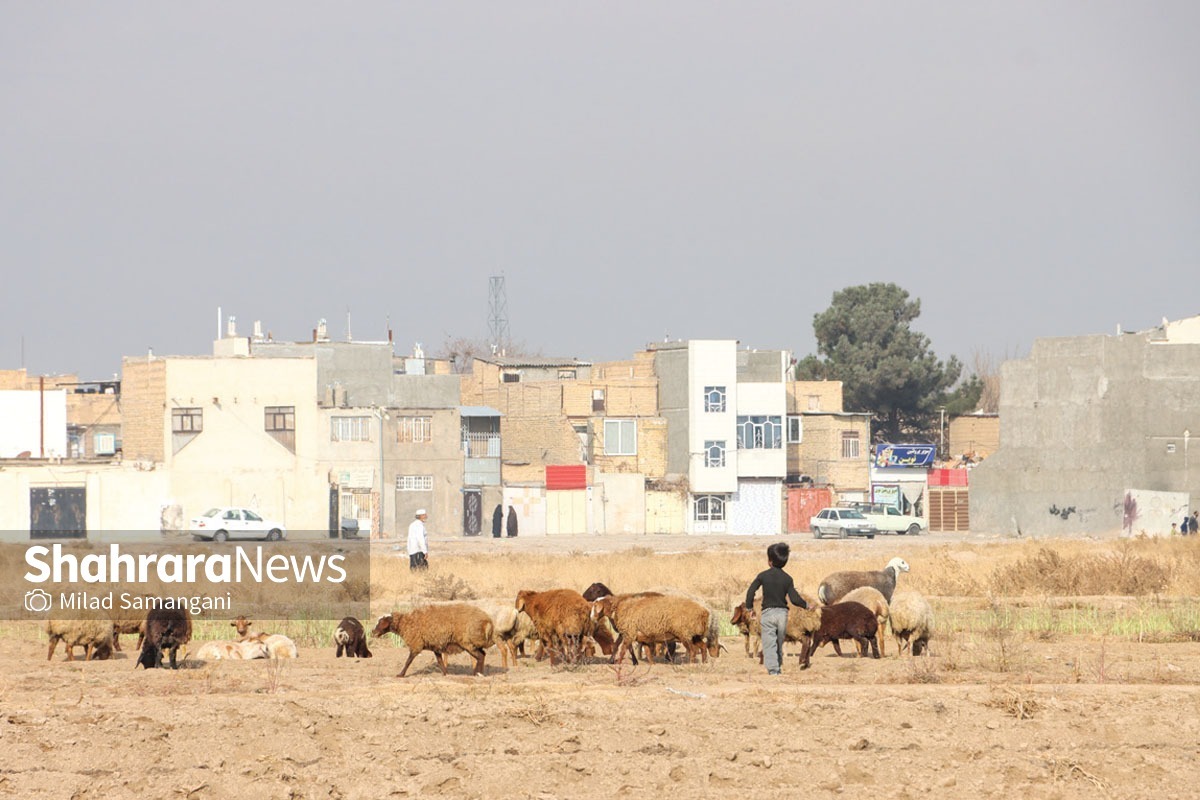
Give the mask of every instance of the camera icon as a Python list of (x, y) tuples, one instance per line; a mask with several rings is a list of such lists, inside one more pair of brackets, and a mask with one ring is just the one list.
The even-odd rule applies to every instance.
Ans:
[(24, 597), (24, 606), (27, 611), (37, 613), (43, 613), (50, 610), (53, 606), (52, 597), (50, 594), (41, 589), (34, 589), (26, 593)]

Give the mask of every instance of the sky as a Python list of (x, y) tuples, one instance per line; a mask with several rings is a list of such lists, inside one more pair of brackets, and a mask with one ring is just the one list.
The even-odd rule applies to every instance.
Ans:
[(457, 338), (488, 339), (489, 277), (504, 276), (510, 336), (528, 353), (599, 361), (623, 358), (663, 338), (734, 338), (747, 347), (814, 353), (813, 319), (841, 288), (879, 281), (897, 283), (922, 303), (916, 327), (940, 357), (1021, 357), (1036, 338), (1139, 330), (1200, 313), (1200, 4), (1193, 2), (675, 2), (35, 3), (0, 0), (0, 273), (3, 277), (0, 367), (109, 378), (125, 355), (209, 354), (219, 307), (247, 335), (255, 319), (278, 340), (305, 340), (322, 317), (333, 337), (363, 339), (382, 340), (390, 320), (400, 354), (419, 342), (433, 355)]

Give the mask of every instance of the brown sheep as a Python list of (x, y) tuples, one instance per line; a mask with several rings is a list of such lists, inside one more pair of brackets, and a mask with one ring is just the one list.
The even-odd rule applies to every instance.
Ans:
[(545, 591), (520, 590), (515, 601), (516, 610), (526, 612), (534, 622), (539, 638), (548, 651), (553, 666), (557, 655), (570, 662), (578, 661), (583, 651), (583, 638), (592, 631), (591, 607), (581, 594), (571, 589), (554, 589)]
[(596, 616), (611, 619), (621, 638), (621, 646), (617, 653), (618, 661), (625, 652), (629, 652), (633, 665), (638, 663), (631, 649), (634, 644), (655, 645), (676, 641), (681, 642), (687, 650), (689, 663), (694, 663), (698, 650), (704, 663), (708, 662), (709, 652), (708, 646), (710, 613), (703, 605), (685, 597), (664, 595), (622, 598), (607, 597), (595, 602)]
[(842, 598), (842, 602), (857, 602), (872, 610), (875, 614), (878, 622), (877, 639), (881, 655), (886, 655), (885, 649), (887, 624), (890, 612), (888, 602), (876, 588), (863, 586), (852, 591)]
[(733, 610), (730, 623), (738, 628), (744, 640), (744, 646), (747, 657), (754, 657), (760, 648), (758, 634), (752, 634), (751, 630), (752, 624), (752, 612), (747, 610), (744, 602), (738, 604)]
[(448, 674), (444, 655), (465, 651), (475, 657), (474, 674), (481, 675), (484, 671), (485, 650), (494, 643), (494, 623), (487, 613), (471, 605), (458, 603), (420, 607), (408, 613), (395, 612), (379, 619), (372, 633), (375, 638), (390, 632), (399, 636), (410, 650), (408, 658), (398, 677), (404, 678), (416, 655), (425, 650), (432, 651), (444, 676)]
[(89, 661), (107, 657), (113, 650), (113, 625), (110, 619), (85, 618), (72, 620), (47, 620), (46, 629), (49, 639), (49, 646), (47, 660), (51, 661), (59, 640), (64, 643), (68, 661), (74, 661), (74, 647), (81, 646), (85, 649), (84, 660)]
[(868, 644), (873, 652), (873, 658), (880, 658), (876, 637), (878, 629), (878, 623), (874, 612), (861, 604), (854, 602), (845, 602), (819, 608), (820, 624), (801, 657), (801, 669), (807, 669), (810, 665), (811, 654), (826, 641), (832, 643), (838, 656), (842, 656), (839, 644), (839, 639), (855, 639), (859, 646), (859, 657), (866, 657)]

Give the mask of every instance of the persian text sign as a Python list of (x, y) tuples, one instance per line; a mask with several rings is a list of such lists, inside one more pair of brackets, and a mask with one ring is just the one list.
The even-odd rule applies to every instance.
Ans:
[(934, 445), (916, 444), (899, 445), (893, 444), (876, 444), (875, 449), (874, 465), (878, 468), (888, 468), (901, 467), (924, 468), (932, 466), (934, 462), (936, 449)]

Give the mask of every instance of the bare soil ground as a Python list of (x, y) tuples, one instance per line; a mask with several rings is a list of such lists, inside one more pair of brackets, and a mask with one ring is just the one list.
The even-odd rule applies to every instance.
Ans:
[[(740, 637), (726, 636), (727, 653), (705, 665), (611, 666), (599, 660), (565, 668), (527, 658), (505, 671), (491, 650), (485, 677), (472, 677), (467, 656), (452, 656), (450, 676), (442, 677), (429, 653), (419, 656), (406, 679), (395, 678), (408, 652), (392, 639), (372, 644), (376, 657), (362, 661), (335, 659), (332, 646), (303, 645), (298, 661), (189, 663), (180, 671), (135, 671), (128, 652), (106, 662), (65, 663), (61, 651), (47, 664), (44, 636), (35, 623), (9, 623), (0, 637), (0, 798), (364, 798), (449, 796), (462, 798), (797, 797), (1195, 798), (1200, 767), (1200, 643), (1151, 643), (1124, 637), (980, 630), (935, 638), (930, 659), (898, 658), (891, 641), (884, 659), (838, 658), (826, 647), (805, 672), (789, 657), (781, 677), (770, 677), (744, 653)], [(941, 597), (934, 608), (957, 602)]]

